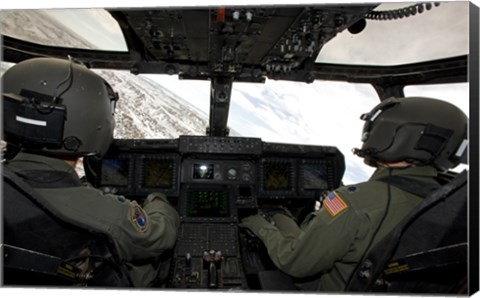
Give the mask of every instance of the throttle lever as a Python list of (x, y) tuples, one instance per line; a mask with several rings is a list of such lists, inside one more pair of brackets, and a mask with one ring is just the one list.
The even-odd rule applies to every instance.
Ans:
[(203, 258), (203, 259), (206, 265), (207, 263), (208, 269), (208, 287), (211, 288), (218, 288), (218, 284), (217, 265), (221, 263), (220, 262), (222, 258), (222, 255), (220, 251), (211, 250), (209, 251), (204, 251)]

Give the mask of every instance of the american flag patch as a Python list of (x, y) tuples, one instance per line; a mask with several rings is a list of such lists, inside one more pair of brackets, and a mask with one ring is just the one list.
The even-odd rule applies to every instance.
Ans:
[(323, 204), (324, 205), (326, 210), (331, 214), (329, 215), (335, 216), (348, 207), (346, 203), (334, 192), (332, 192), (324, 199)]

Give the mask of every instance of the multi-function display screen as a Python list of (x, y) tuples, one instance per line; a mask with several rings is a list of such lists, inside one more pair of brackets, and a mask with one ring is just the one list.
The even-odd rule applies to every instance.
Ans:
[(228, 192), (224, 191), (210, 191), (190, 190), (188, 194), (187, 204), (187, 208), (186, 212), (188, 217), (227, 217), (230, 215), (229, 200), (229, 196)]
[(212, 164), (206, 164), (200, 163), (202, 164), (194, 164), (193, 167), (193, 179), (210, 180), (214, 179), (214, 165)]
[(143, 186), (147, 188), (162, 188), (169, 189), (172, 187), (174, 179), (174, 168), (175, 164), (172, 159), (144, 159), (143, 166), (143, 171), (144, 177)]
[(101, 185), (111, 186), (126, 187), (128, 186), (128, 182), (130, 166), (130, 159), (114, 158), (106, 158), (102, 160), (101, 182), (100, 180)]
[(280, 162), (274, 161), (276, 162), (265, 162), (263, 166), (264, 182), (264, 189), (269, 191), (284, 190), (290, 190), (292, 187), (292, 167), (290, 163), (286, 162)]
[(328, 175), (327, 168), (326, 164), (322, 163), (305, 163), (303, 166), (303, 171), (304, 183), (303, 187), (307, 190), (312, 189), (328, 189)]

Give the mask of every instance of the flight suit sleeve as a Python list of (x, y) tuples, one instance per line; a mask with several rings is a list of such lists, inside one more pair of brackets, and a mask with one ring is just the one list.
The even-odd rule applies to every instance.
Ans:
[(276, 214), (272, 216), (273, 222), (274, 220), (275, 225), (282, 234), (286, 237), (293, 237), (301, 232), (301, 230), (296, 221), (291, 217), (284, 214)]
[(143, 259), (158, 256), (175, 245), (177, 235), (177, 231), (180, 223), (178, 213), (170, 204), (163, 194), (156, 193), (148, 196), (142, 207), (136, 201), (129, 201), (129, 209), (124, 218), (124, 223), (121, 227), (121, 231), (117, 231), (116, 238), (121, 256), (128, 261), (139, 259)]
[(69, 188), (39, 189), (39, 193), (47, 199), (52, 206), (52, 211), (61, 214), (73, 224), (88, 228), (94, 231), (108, 235), (114, 244), (121, 259), (125, 261), (131, 261), (157, 257), (167, 250), (173, 248), (176, 240), (179, 218), (177, 211), (172, 207), (163, 194), (153, 194), (147, 197), (142, 207), (138, 203), (121, 196), (104, 194), (97, 189), (89, 187), (75, 187)]
[[(308, 222), (297, 228), (292, 228), (294, 223), (291, 218), (289, 222), (285, 216), (281, 218), (282, 223), (278, 226), (272, 224), (259, 215), (254, 215), (246, 218), (242, 221), (241, 226), (248, 228), (263, 241), (273, 262), (279, 269), (292, 276), (301, 278), (311, 276), (327, 270), (332, 267), (334, 263), (342, 258), (349, 250), (354, 240), (356, 232), (357, 220), (355, 213), (346, 203), (343, 209), (337, 209), (330, 212), (327, 208), (323, 208), (316, 212), (310, 214), (308, 218)], [(287, 232), (281, 230), (287, 227)]]
[(143, 205), (145, 210), (149, 216), (151, 222), (158, 223), (164, 226), (165, 228), (162, 234), (165, 248), (168, 249), (172, 248), (175, 244), (177, 236), (177, 231), (180, 224), (180, 220), (177, 212), (171, 205), (164, 194), (158, 193), (154, 193), (149, 195)]

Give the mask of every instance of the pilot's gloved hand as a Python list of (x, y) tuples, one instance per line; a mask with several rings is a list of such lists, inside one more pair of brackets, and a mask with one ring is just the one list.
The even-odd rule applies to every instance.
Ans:
[(278, 214), (281, 214), (286, 216), (296, 221), (296, 219), (288, 209), (282, 206), (277, 206), (273, 207), (262, 207), (259, 212), (259, 213), (264, 215), (265, 218), (271, 222), (273, 222), (273, 217)]
[(248, 229), (256, 235), (259, 236), (260, 229), (261, 230), (265, 228), (272, 227), (273, 227), (272, 223), (268, 221), (265, 217), (260, 214), (256, 214), (256, 215), (249, 216), (243, 219), (242, 220), (240, 224), (239, 222), (239, 227)]
[(146, 212), (150, 216), (157, 216), (158, 221), (162, 221), (168, 218), (174, 223), (174, 226), (178, 227), (179, 223), (179, 217), (177, 212), (168, 200), (165, 194), (157, 192), (148, 195), (144, 201), (142, 207)]
[(145, 200), (143, 204), (144, 207), (154, 201), (159, 201), (170, 204), (165, 194), (158, 192), (153, 192), (155, 193), (150, 193)]

